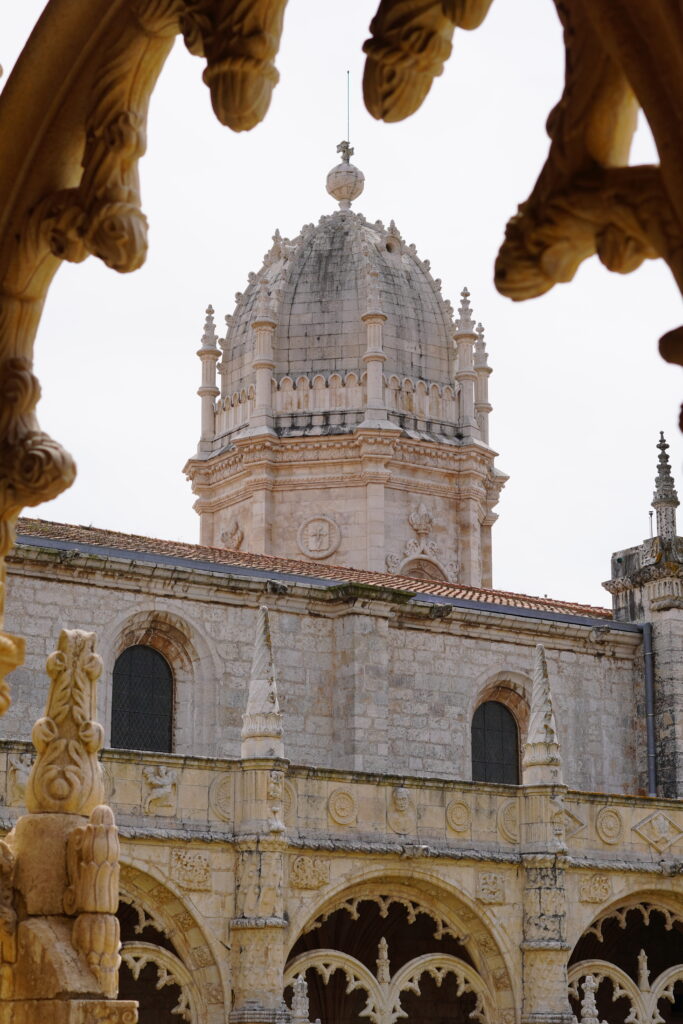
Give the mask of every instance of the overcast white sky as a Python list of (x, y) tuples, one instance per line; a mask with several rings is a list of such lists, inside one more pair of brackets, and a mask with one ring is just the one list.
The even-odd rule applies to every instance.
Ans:
[[(65, 495), (26, 514), (171, 539), (198, 541), (198, 521), (181, 467), (196, 447), (199, 428), (199, 343), (206, 304), (214, 303), (220, 327), (252, 270), (258, 270), (276, 226), (287, 236), (336, 207), (323, 188), (326, 172), (337, 161), (335, 146), (346, 134), (346, 69), (351, 71), (351, 140), (367, 181), (364, 194), (354, 206), (371, 219), (391, 220), (431, 263), (453, 305), (467, 283), (477, 319), (485, 324), (491, 364), (492, 431), (499, 466), (510, 475), (494, 530), (494, 585), (500, 588), (608, 605), (601, 582), (608, 577), (610, 553), (647, 537), (659, 429), (665, 429), (681, 491), (683, 444), (676, 425), (681, 386), (680, 370), (663, 363), (657, 352), (658, 337), (681, 322), (680, 296), (665, 264), (652, 261), (627, 278), (608, 273), (595, 258), (582, 266), (574, 282), (533, 301), (515, 304), (499, 296), (492, 285), (493, 262), (508, 218), (531, 189), (547, 153), (546, 116), (562, 91), (563, 53), (560, 27), (550, 0), (496, 0), (484, 25), (474, 33), (456, 32), (453, 56), (419, 112), (400, 125), (379, 125), (363, 109), (361, 90), (364, 40), (376, 0), (289, 0), (278, 67), (282, 76), (264, 124), (238, 136), (216, 122), (201, 75), (204, 65), (177, 42), (152, 98), (146, 155), (141, 164), (143, 206), (150, 222), (150, 251), (143, 269), (123, 277), (92, 259), (78, 266), (64, 264), (52, 286), (37, 340), (36, 367), (45, 393), (38, 410), (42, 426), (76, 455), (78, 481)], [(44, 3), (27, 0), (3, 7), (0, 61), (7, 76)], [(641, 121), (631, 162), (651, 162), (657, 158), (648, 131)]]

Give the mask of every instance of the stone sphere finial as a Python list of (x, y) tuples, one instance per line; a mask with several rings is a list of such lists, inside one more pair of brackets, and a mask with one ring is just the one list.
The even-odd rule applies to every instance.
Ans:
[(327, 175), (326, 184), (327, 191), (333, 198), (338, 199), (341, 210), (349, 210), (351, 202), (360, 196), (364, 188), (364, 174), (354, 165), (350, 163), (350, 158), (354, 152), (348, 141), (342, 141), (337, 147), (337, 152), (342, 154), (342, 162), (333, 168)]

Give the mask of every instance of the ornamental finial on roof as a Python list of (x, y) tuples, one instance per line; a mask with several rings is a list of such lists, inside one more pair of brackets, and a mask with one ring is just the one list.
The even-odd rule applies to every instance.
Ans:
[(522, 762), (523, 772), (523, 781), (525, 785), (562, 782), (562, 766), (545, 650), (542, 644), (537, 644), (535, 650), (529, 724)]
[(667, 540), (673, 540), (676, 536), (676, 509), (680, 503), (677, 495), (667, 452), (669, 446), (664, 437), (664, 433), (660, 431), (660, 439), (657, 445), (659, 452), (655, 489), (652, 504), (656, 511), (657, 521), (657, 536)]
[(214, 309), (210, 303), (206, 310), (206, 314), (203, 333), (201, 341), (202, 347), (217, 347), (217, 337), (214, 319)]
[(351, 202), (360, 196), (364, 187), (364, 175), (357, 167), (349, 162), (354, 150), (348, 141), (344, 140), (337, 145), (337, 152), (342, 154), (342, 162), (336, 166), (328, 173), (326, 181), (326, 188), (329, 194), (339, 201), (340, 209), (345, 210), (350, 209)]
[(256, 634), (251, 672), (248, 688), (247, 707), (243, 719), (241, 754), (243, 758), (267, 756), (283, 757), (284, 753), (282, 734), (282, 724), (276, 685), (268, 611), (267, 607), (261, 606), (257, 614)]
[(470, 293), (465, 285), (461, 293), (461, 301), (458, 310), (459, 316), (455, 323), (455, 334), (474, 334), (475, 326), (473, 318), (473, 312), (469, 300)]

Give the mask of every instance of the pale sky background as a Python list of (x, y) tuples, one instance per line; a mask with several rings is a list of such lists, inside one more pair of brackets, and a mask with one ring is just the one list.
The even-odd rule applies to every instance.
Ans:
[[(455, 307), (464, 283), (470, 288), (475, 315), (486, 327), (491, 367), (491, 442), (499, 453), (498, 465), (510, 475), (494, 530), (494, 585), (499, 588), (605, 605), (610, 553), (647, 537), (659, 430), (666, 430), (679, 489), (683, 492), (683, 443), (676, 425), (681, 386), (680, 370), (664, 363), (656, 352), (659, 335), (681, 323), (680, 295), (664, 262), (651, 262), (627, 277), (611, 274), (594, 259), (583, 265), (575, 280), (536, 300), (515, 304), (497, 295), (492, 282), (493, 264), (507, 220), (531, 189), (547, 153), (546, 118), (563, 88), (563, 51), (560, 27), (550, 0), (496, 0), (484, 25), (473, 33), (456, 32), (453, 55), (418, 114), (397, 125), (378, 124), (365, 112), (361, 92), (364, 42), (376, 0), (289, 0), (278, 64), (281, 78), (264, 124), (239, 136), (217, 123), (201, 76), (205, 62), (191, 56), (178, 39), (151, 102), (147, 154), (141, 162), (143, 206), (150, 222), (150, 249), (145, 267), (131, 275), (118, 275), (93, 258), (78, 266), (64, 264), (53, 283), (37, 340), (35, 366), (45, 394), (38, 408), (41, 425), (75, 455), (80, 475), (71, 490), (27, 515), (197, 543), (198, 521), (181, 467), (196, 448), (199, 430), (199, 345), (206, 303), (214, 304), (220, 329), (250, 271), (259, 268), (276, 226), (288, 237), (337, 205), (324, 191), (325, 174), (337, 161), (335, 146), (346, 134), (346, 69), (351, 71), (351, 136), (355, 162), (366, 174), (366, 192), (353, 206), (371, 219), (395, 220), (406, 241), (415, 243)], [(36, 0), (1, 6), (3, 84), (44, 4)], [(641, 118), (631, 162), (653, 162), (657, 155)]]

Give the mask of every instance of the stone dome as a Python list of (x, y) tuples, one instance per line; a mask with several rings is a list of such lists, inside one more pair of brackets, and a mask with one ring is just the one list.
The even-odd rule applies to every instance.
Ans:
[(386, 381), (391, 375), (443, 385), (454, 382), (453, 307), (441, 296), (440, 283), (431, 276), (429, 261), (419, 259), (414, 245), (407, 245), (392, 220), (387, 228), (379, 221), (372, 223), (361, 214), (344, 208), (304, 227), (295, 239), (282, 238), (277, 230), (259, 273), (250, 274), (246, 292), (236, 294), (236, 306), (228, 324), (221, 367), (224, 396), (246, 389), (252, 379), (253, 335), (251, 324), (265, 312), (277, 324), (273, 341), (275, 378), (308, 376), (357, 373), (359, 380), (365, 368), (362, 359), (367, 347), (367, 329), (362, 317), (370, 312), (381, 312), (387, 317), (383, 325), (384, 375)]

